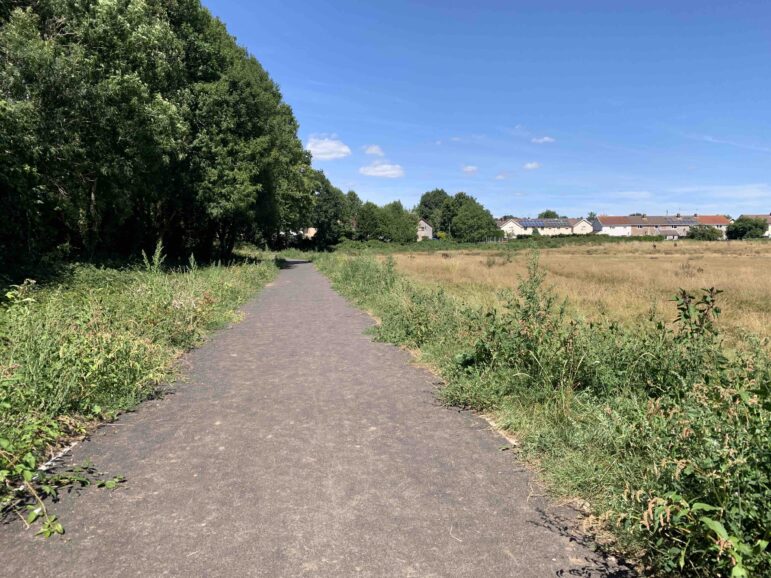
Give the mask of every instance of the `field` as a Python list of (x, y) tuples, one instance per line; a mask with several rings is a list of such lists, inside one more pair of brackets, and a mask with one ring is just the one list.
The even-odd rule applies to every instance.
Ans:
[[(580, 246), (571, 245), (541, 251), (540, 262), (548, 283), (558, 295), (568, 299), (571, 313), (595, 320), (606, 318), (631, 326), (654, 315), (658, 319), (672, 321), (672, 299), (679, 288), (691, 290), (713, 287), (723, 290), (721, 326), (728, 337), (735, 337), (744, 330), (763, 337), (771, 337), (771, 242), (678, 242), (641, 242)], [(527, 271), (528, 251), (467, 251), (393, 254), (398, 269), (420, 283), (441, 287), (475, 305), (490, 305), (498, 300), (496, 289), (514, 289)]]

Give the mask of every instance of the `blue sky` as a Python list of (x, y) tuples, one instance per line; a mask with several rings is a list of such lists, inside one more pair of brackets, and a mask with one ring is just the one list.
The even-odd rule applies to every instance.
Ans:
[(714, 213), (771, 212), (771, 2), (762, 0), (534, 1), (329, 1), (264, 0), (256, 4), (233, 0), (203, 0), (205, 4), (267, 69), (298, 117), (302, 141), (315, 153), (313, 162), (337, 186), (380, 204), (397, 198), (414, 206), (423, 192), (438, 187), (473, 194), (496, 215), (531, 216), (548, 207), (571, 216), (599, 213)]

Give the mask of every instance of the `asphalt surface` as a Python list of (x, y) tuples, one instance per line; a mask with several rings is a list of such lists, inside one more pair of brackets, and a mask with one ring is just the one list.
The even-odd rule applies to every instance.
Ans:
[(292, 264), (245, 309), (245, 321), (218, 333), (183, 360), (188, 378), (162, 399), (150, 401), (101, 429), (66, 458), (73, 465), (89, 460), (106, 475), (124, 475), (128, 481), (114, 492), (93, 487), (64, 496), (53, 508), (67, 529), (65, 536), (44, 540), (12, 518), (0, 525), (0, 574), (4, 576), (508, 576), (625, 576), (570, 530), (569, 512), (547, 503), (512, 451), (500, 451), (508, 443), (477, 416), (441, 406), (435, 399), (436, 378), (410, 363), (409, 354), (391, 345), (373, 342), (365, 332), (372, 320), (345, 302), (311, 264)]

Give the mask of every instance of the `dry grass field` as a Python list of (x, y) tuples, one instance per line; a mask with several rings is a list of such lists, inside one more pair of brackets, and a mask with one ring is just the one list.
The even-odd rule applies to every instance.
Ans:
[[(728, 336), (747, 330), (764, 337), (771, 337), (771, 242), (684, 242), (651, 242), (581, 246), (570, 246), (540, 251), (540, 263), (547, 276), (547, 282), (559, 295), (568, 299), (572, 313), (591, 319), (603, 317), (629, 324), (654, 314), (659, 319), (670, 321), (674, 315), (674, 306), (670, 301), (679, 288), (693, 290), (713, 286), (723, 290), (722, 301), (723, 314), (721, 323)], [(497, 289), (514, 288), (526, 270), (529, 255), (527, 251), (476, 252), (472, 251), (394, 254), (398, 270), (423, 283), (439, 285), (473, 303), (493, 304), (497, 299)]]

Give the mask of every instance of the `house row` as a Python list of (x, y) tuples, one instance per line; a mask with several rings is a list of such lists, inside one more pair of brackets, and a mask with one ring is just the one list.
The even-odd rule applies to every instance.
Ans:
[(585, 235), (593, 232), (593, 225), (587, 220), (582, 218), (578, 219), (568, 218), (544, 219), (520, 218), (510, 218), (498, 220), (498, 227), (503, 231), (506, 238), (515, 238), (521, 236), (526, 236), (536, 234), (547, 236), (568, 235)]
[(593, 229), (595, 233), (611, 236), (623, 237), (644, 236), (662, 236), (669, 239), (676, 239), (687, 236), (691, 228), (695, 226), (708, 226), (720, 230), (724, 237), (728, 226), (732, 222), (728, 217), (721, 215), (695, 215), (651, 216), (644, 214), (618, 216), (600, 215), (594, 220)]

